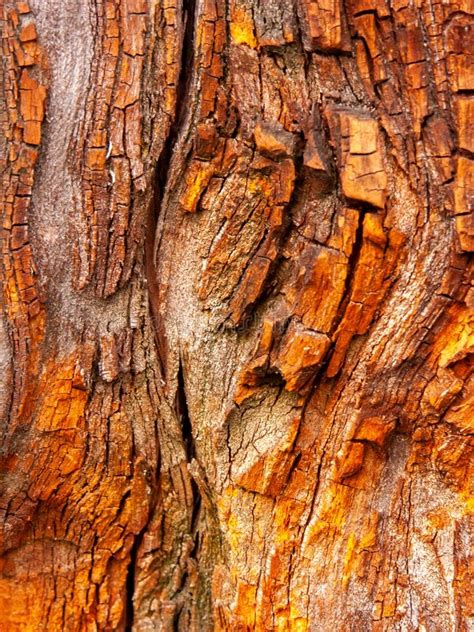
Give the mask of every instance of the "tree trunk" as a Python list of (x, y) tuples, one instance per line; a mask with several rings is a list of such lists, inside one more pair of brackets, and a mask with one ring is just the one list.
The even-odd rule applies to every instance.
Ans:
[(29, 0), (0, 0), (3, 57), (0, 84), (2, 251), (1, 378), (0, 629), (7, 631), (157, 630), (204, 631), (466, 631), (474, 629), (469, 543), (472, 511), (469, 464), (473, 414), (472, 353), (474, 342), (470, 258), (474, 243), (472, 218), (474, 133), (473, 6), (471, 0), (375, 0)]

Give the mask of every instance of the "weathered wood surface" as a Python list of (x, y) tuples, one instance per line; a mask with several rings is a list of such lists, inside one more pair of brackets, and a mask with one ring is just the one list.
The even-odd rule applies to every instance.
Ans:
[(474, 624), (471, 543), (472, 532), (473, 304), (472, 276), (474, 171), (473, 0), (294, 0), (33, 0), (29, 3), (0, 0), (2, 41), (0, 143), (2, 229), (0, 351), (1, 476), (0, 630), (218, 630), (469, 631)]

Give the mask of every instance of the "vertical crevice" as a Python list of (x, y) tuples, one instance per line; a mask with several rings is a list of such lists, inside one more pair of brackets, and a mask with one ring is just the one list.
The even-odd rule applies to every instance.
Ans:
[(187, 461), (190, 462), (194, 458), (195, 452), (194, 442), (192, 432), (192, 427), (190, 419), (185, 390), (184, 374), (182, 362), (180, 360), (177, 378), (176, 407), (177, 416), (180, 422), (183, 440)]
[(168, 134), (164, 142), (162, 150), (158, 158), (155, 169), (154, 210), (155, 221), (158, 220), (165, 191), (174, 151), (177, 141), (189, 103), (187, 98), (192, 78), (194, 63), (194, 44), (195, 14), (196, 4), (195, 0), (183, 0), (182, 10), (183, 14), (182, 21), (183, 34), (182, 39), (180, 69), (176, 90), (176, 104), (174, 116), (171, 122)]
[[(170, 186), (170, 176), (173, 165), (180, 156), (177, 152), (178, 140), (182, 134), (191, 102), (190, 93), (194, 69), (194, 40), (196, 0), (182, 0), (182, 18), (178, 34), (181, 38), (180, 68), (176, 86), (176, 105), (168, 131), (155, 164), (151, 185), (153, 189), (147, 213), (144, 252), (146, 278), (157, 353), (165, 390), (168, 370), (168, 343), (162, 313), (161, 289), (156, 267), (156, 255), (159, 245), (159, 222), (165, 222), (166, 200)], [(194, 458), (195, 449), (185, 389), (185, 377), (183, 364), (180, 359), (178, 370), (175, 405), (176, 417), (180, 425), (185, 458), (189, 465)], [(134, 597), (138, 554), (149, 520), (147, 524), (136, 538), (131, 550), (126, 583), (126, 598), (125, 631), (132, 631), (134, 620)], [(188, 519), (188, 533), (194, 538), (194, 545), (189, 556), (196, 557), (198, 548), (197, 525), (199, 520), (201, 501), (201, 496), (194, 478), (190, 474), (189, 479), (193, 498), (186, 499)], [(179, 607), (172, 625), (177, 629), (179, 625)], [(188, 581), (186, 572), (183, 579), (184, 585)], [(152, 502), (153, 509), (157, 503)], [(187, 590), (183, 584), (182, 590)]]
[[(196, 451), (191, 422), (187, 401), (185, 386), (185, 379), (182, 361), (180, 360), (177, 378), (176, 407), (176, 412), (181, 427), (182, 439), (186, 457), (187, 463), (190, 464), (196, 459)], [(193, 476), (191, 474), (190, 481), (193, 494), (193, 501), (192, 510), (190, 518), (190, 529), (191, 533), (195, 538), (197, 525), (201, 504), (201, 492)]]
[(157, 281), (155, 265), (156, 237), (158, 222), (167, 185), (174, 151), (184, 118), (188, 102), (187, 98), (192, 77), (194, 62), (194, 37), (196, 0), (183, 0), (182, 9), (183, 14), (182, 25), (183, 30), (179, 76), (176, 91), (176, 104), (175, 113), (154, 170), (152, 199), (148, 211), (146, 222), (145, 251), (145, 270), (147, 281), (151, 314), (153, 318), (156, 344), (163, 377), (166, 374), (167, 366), (167, 350), (166, 337), (160, 315), (159, 286)]
[(135, 539), (130, 552), (130, 560), (127, 569), (125, 588), (126, 593), (125, 598), (125, 627), (124, 625), (125, 632), (131, 632), (133, 628), (134, 616), (134, 602), (136, 567), (138, 556), (138, 551), (143, 538), (144, 533), (148, 525), (148, 522), (138, 536)]
[[(134, 601), (136, 584), (137, 566), (140, 550), (144, 537), (148, 530), (159, 501), (159, 480), (156, 484), (146, 477), (150, 486), (150, 500), (148, 510), (148, 514), (141, 529), (135, 536), (133, 544), (130, 550), (130, 557), (126, 572), (125, 587), (124, 610), (123, 620), (124, 624), (124, 632), (132, 632), (135, 616), (135, 612)], [(121, 504), (121, 508), (125, 507), (125, 502), (131, 493), (129, 490), (122, 499)], [(157, 465), (157, 472), (159, 472), (159, 459)]]

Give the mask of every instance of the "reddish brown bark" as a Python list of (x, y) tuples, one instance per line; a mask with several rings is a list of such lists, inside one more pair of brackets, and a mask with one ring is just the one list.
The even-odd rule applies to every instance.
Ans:
[(472, 580), (472, 380), (473, 320), (472, 265), (473, 133), (472, 4), (467, 0), (432, 2), (303, 0), (33, 0), (29, 3), (0, 0), (2, 39), (0, 122), (2, 235), (0, 348), (2, 433), (0, 515), (0, 628), (7, 630), (334, 630), (467, 631), (473, 626)]

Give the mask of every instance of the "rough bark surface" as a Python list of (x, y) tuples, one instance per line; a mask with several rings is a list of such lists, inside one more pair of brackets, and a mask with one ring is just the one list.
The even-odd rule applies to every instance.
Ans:
[(422, 631), (473, 630), (472, 531), (473, 305), (472, 277), (474, 170), (473, 0), (33, 0), (29, 3), (0, 0), (2, 48), (0, 116), (2, 314), (0, 321), (0, 408), (2, 441), (0, 459), (0, 630), (135, 630)]

